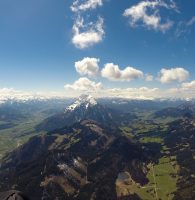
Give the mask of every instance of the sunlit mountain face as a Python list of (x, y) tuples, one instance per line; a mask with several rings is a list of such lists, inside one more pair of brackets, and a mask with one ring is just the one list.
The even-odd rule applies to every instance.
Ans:
[(7, 199), (14, 198), (14, 192), (18, 195), (24, 194), (32, 200), (195, 200), (195, 60), (194, 56), (195, 48), (195, 0), (127, 0), (123, 1), (101, 0), (68, 0), (64, 1), (38, 0), (0, 0), (0, 199)]

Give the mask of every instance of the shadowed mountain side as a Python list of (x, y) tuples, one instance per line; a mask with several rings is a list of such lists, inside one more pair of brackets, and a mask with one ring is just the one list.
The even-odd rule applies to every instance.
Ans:
[(178, 163), (180, 167), (179, 174), (179, 179), (177, 185), (178, 190), (175, 193), (175, 195), (174, 200), (182, 199), (183, 200), (191, 200), (195, 199), (195, 145), (195, 118), (187, 118), (183, 119), (177, 120), (171, 123), (169, 127), (168, 133), (165, 138), (165, 143), (170, 150), (172, 156), (176, 157), (177, 163)]
[[(146, 147), (144, 148), (138, 144), (121, 135), (119, 130), (114, 131), (104, 127), (93, 121), (85, 120), (80, 123), (77, 123), (71, 127), (62, 129), (58, 131), (50, 133), (46, 135), (33, 137), (24, 145), (14, 151), (4, 158), (4, 163), (1, 167), (0, 180), (0, 190), (4, 191), (12, 188), (23, 191), (34, 200), (44, 199), (47, 200), (58, 198), (59, 199), (97, 200), (113, 200), (122, 198), (117, 197), (116, 188), (116, 180), (120, 171), (128, 171), (134, 181), (140, 185), (144, 185), (148, 181), (146, 177), (147, 167), (147, 163), (154, 161), (157, 155), (157, 149), (151, 151)], [(129, 194), (129, 199), (138, 199), (137, 195)]]
[(164, 118), (169, 117), (176, 118), (189, 117), (189, 118), (195, 115), (195, 106), (193, 104), (189, 103), (184, 103), (186, 104), (182, 104), (176, 107), (171, 107), (163, 109), (154, 113), (153, 117), (156, 118)]

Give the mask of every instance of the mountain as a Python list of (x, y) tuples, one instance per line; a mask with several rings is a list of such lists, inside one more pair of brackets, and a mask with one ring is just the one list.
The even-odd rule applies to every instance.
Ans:
[[(142, 111), (140, 112), (146, 111), (144, 112), (156, 111), (164, 109), (170, 107), (175, 107), (180, 105), (186, 103), (186, 100), (176, 99), (177, 100), (167, 99), (144, 100), (136, 100), (124, 98), (102, 98), (98, 100), (102, 105), (106, 105), (105, 106), (115, 110), (121, 111), (126, 113), (131, 112), (131, 114), (133, 110), (133, 112)], [(189, 102), (193, 102), (195, 101), (191, 101)]]
[(8, 152), (12, 151), (13, 149), (27, 141), (31, 137), (37, 134), (41, 134), (34, 128), (39, 124), (45, 119), (51, 116), (64, 110), (64, 107), (70, 104), (73, 101), (70, 99), (52, 99), (20, 101), (16, 101), (12, 99), (13, 100), (7, 100), (1, 103), (0, 104), (0, 159)]
[(185, 200), (191, 200), (195, 199), (195, 144), (195, 118), (191, 117), (192, 118), (185, 118), (177, 120), (171, 123), (170, 122), (169, 128), (166, 135), (164, 140), (165, 144), (170, 152), (172, 157), (175, 158), (179, 166), (179, 169), (178, 174), (179, 178), (177, 182), (177, 188), (178, 188), (173, 199), (176, 200), (180, 199)]
[(121, 135), (120, 131), (107, 128), (91, 120), (85, 120), (68, 127), (62, 128), (55, 132), (40, 136), (36, 136), (32, 138), (25, 144), (9, 154), (3, 160), (0, 170), (0, 191), (4, 191), (11, 188), (24, 191), (33, 200), (39, 200), (43, 199), (48, 200), (56, 199), (77, 200), (99, 200), (136, 199), (140, 199), (134, 192), (126, 190), (124, 195), (120, 184), (127, 184), (126, 187), (139, 187), (147, 183), (146, 173), (148, 163), (155, 158), (156, 152), (156, 148), (152, 151), (129, 139)]
[[(165, 109), (151, 108), (151, 110), (135, 107), (134, 111), (132, 111), (129, 103), (123, 99), (115, 102), (116, 108), (110, 101), (99, 99), (95, 100), (92, 96), (82, 96), (65, 109), (65, 103), (63, 100), (59, 102), (48, 102), (37, 104), (32, 103), (32, 107), (26, 102), (22, 104), (14, 103), (8, 106), (21, 110), (24, 114), (28, 108), (27, 113), (33, 113), (32, 120), (35, 116), (38, 121), (32, 123), (37, 124), (47, 116), (42, 128), (49, 127), (49, 132), (36, 132), (28, 123), (24, 124), (25, 128), (20, 124), (24, 120), (19, 121), (20, 126), (8, 129), (10, 133), (3, 129), (0, 133), (1, 149), (0, 147), (0, 192), (12, 189), (21, 190), (34, 200), (51, 200), (55, 199), (64, 200), (133, 200), (148, 199), (153, 200), (158, 199), (187, 200), (191, 200), (195, 199), (195, 172), (194, 168), (195, 164), (195, 109), (193, 102), (186, 102), (174, 107), (169, 106)], [(6, 155), (1, 153), (2, 148), (9, 148)], [(18, 142), (23, 141), (10, 148), (13, 144), (15, 139)], [(133, 110), (133, 105), (138, 105), (138, 101), (131, 104)], [(29, 131), (33, 132), (29, 141)], [(144, 106), (144, 102), (140, 102), (140, 106)], [(172, 117), (171, 120), (162, 119)], [(156, 109), (159, 111), (152, 115)], [(52, 113), (59, 113), (52, 116)], [(122, 104), (122, 109), (118, 108)], [(59, 114), (61, 108), (63, 112)]]
[(186, 103), (182, 104), (176, 107), (169, 107), (156, 112), (155, 111), (154, 118), (165, 118), (169, 117), (176, 118), (186, 117), (190, 117), (194, 115), (195, 115), (195, 106), (193, 104), (189, 103)]
[(25, 119), (26, 118), (28, 118), (35, 114), (40, 113), (46, 114), (46, 116), (48, 116), (54, 113), (56, 114), (57, 113), (60, 111), (71, 102), (71, 99), (51, 99), (49, 100), (31, 100), (23, 102), (21, 101), (17, 101), (11, 100), (13, 101), (8, 101), (8, 100), (2, 103), (0, 103), (0, 120), (9, 122), (12, 121), (21, 121)]
[(112, 115), (111, 110), (100, 104), (91, 96), (87, 95), (82, 95), (72, 104), (67, 107), (64, 112), (57, 114), (46, 119), (41, 123), (37, 126), (37, 130), (53, 131), (53, 130), (61, 128), (68, 125), (71, 125), (82, 120), (86, 119), (90, 119), (102, 123), (100, 124), (105, 124), (109, 125), (110, 124), (114, 124)]
[(0, 119), (1, 121), (5, 121), (9, 122), (15, 120), (20, 120), (24, 118), (25, 118), (25, 113), (24, 113), (16, 107), (7, 105), (8, 104), (1, 104), (0, 107)]

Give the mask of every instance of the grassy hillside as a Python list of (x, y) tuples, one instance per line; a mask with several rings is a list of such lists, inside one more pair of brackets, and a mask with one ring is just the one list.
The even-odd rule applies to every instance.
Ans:
[[(36, 114), (36, 116), (32, 116), (32, 117), (17, 121), (11, 122), (15, 125), (14, 126), (9, 128), (3, 129), (0, 130), (0, 158), (4, 156), (6, 153), (11, 151), (17, 147), (24, 143), (31, 137), (35, 135), (43, 133), (44, 132), (39, 132), (35, 131), (35, 126), (46, 117), (42, 114)], [(0, 121), (0, 124), (7, 124), (6, 122)]]
[(161, 146), (160, 156), (158, 160), (154, 163), (150, 163), (147, 167), (148, 169), (147, 174), (148, 182), (146, 185), (142, 186), (135, 184), (130, 183), (129, 187), (129, 191), (136, 193), (141, 199), (146, 200), (170, 200), (174, 198), (174, 194), (177, 190), (178, 175), (179, 167), (175, 157), (171, 155), (171, 154), (167, 147), (164, 143), (164, 138), (167, 132), (168, 125), (163, 121), (157, 122), (159, 121), (150, 121), (150, 123), (144, 120), (140, 120), (135, 122), (129, 127), (121, 127), (121, 129), (127, 137), (134, 138), (138, 139), (141, 143), (149, 145), (155, 143)]

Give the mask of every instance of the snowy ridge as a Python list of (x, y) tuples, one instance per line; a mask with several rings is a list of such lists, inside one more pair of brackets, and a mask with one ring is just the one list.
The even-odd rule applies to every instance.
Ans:
[(72, 104), (65, 109), (65, 112), (70, 111), (74, 111), (74, 110), (82, 105), (83, 105), (87, 108), (86, 109), (90, 106), (93, 106), (97, 104), (97, 101), (90, 95), (82, 95), (77, 99), (79, 100), (77, 100)]

